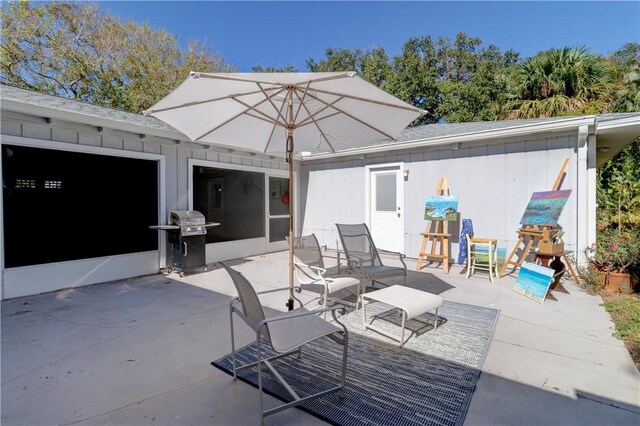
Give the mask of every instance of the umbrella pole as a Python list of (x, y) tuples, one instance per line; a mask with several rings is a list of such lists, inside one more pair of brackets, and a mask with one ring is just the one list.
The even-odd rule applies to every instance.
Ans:
[(293, 144), (293, 132), (290, 130), (287, 140), (287, 160), (289, 168), (289, 288), (289, 298), (287, 304), (288, 310), (290, 311), (294, 309), (293, 304), (294, 301), (293, 297), (294, 275), (294, 224), (294, 186), (293, 171), (294, 167)]
[(289, 311), (293, 310), (294, 267), (294, 192), (293, 172), (294, 162), (294, 139), (293, 134), (295, 126), (294, 127), (293, 97), (294, 87), (287, 87), (288, 97), (288, 122), (286, 147), (287, 155), (287, 160), (289, 168), (289, 296), (287, 306)]

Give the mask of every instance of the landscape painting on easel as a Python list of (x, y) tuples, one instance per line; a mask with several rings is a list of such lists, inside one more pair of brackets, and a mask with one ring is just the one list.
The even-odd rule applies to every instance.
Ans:
[(550, 286), (553, 280), (554, 270), (546, 267), (528, 262), (524, 262), (521, 267), (515, 284), (513, 288), (516, 292), (520, 293), (529, 298), (543, 304)]
[(424, 219), (433, 221), (436, 220), (455, 221), (457, 217), (458, 201), (458, 195), (428, 195), (425, 205), (425, 212)]
[(539, 192), (534, 192), (527, 206), (520, 222), (521, 225), (554, 226), (558, 221), (560, 215), (566, 204), (571, 193), (571, 189), (567, 190)]

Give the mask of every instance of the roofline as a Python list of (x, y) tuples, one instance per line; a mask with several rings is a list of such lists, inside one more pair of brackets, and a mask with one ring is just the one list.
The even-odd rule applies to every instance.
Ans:
[(640, 115), (632, 115), (632, 116), (614, 119), (609, 120), (597, 123), (596, 134), (602, 130), (606, 130), (630, 126), (640, 126)]
[[(323, 153), (306, 155), (302, 155), (302, 161), (309, 161), (378, 153), (401, 150), (407, 150), (426, 147), (432, 147), (490, 139), (514, 137), (542, 133), (565, 131), (584, 126), (594, 126), (595, 134), (601, 131), (637, 125), (640, 121), (640, 117), (636, 115), (603, 121), (598, 121), (596, 115), (588, 115), (554, 120), (550, 122), (539, 122), (504, 128), (484, 130), (459, 134), (386, 143), (373, 146), (356, 148), (340, 151), (336, 153)], [(156, 128), (141, 124), (84, 114), (77, 111), (69, 111), (49, 106), (44, 106), (0, 97), (0, 103), (3, 110), (39, 116), (46, 118), (129, 132), (135, 134), (154, 136), (176, 141), (191, 141), (182, 132)], [(217, 145), (206, 143), (206, 146)], [(135, 114), (121, 111), (128, 114)]]
[(589, 115), (555, 120), (551, 122), (540, 122), (498, 129), (484, 130), (460, 134), (388, 143), (372, 146), (343, 150), (336, 153), (309, 154), (302, 158), (307, 161), (366, 154), (372, 154), (386, 152), (392, 150), (406, 150), (411, 149), (446, 145), (456, 143), (460, 143), (497, 138), (513, 137), (541, 133), (564, 131), (585, 126), (593, 126), (596, 122), (596, 115)]
[(31, 103), (27, 103), (5, 98), (0, 98), (2, 109), (4, 110), (38, 116), (74, 123), (78, 123), (96, 127), (101, 127), (133, 133), (154, 136), (174, 140), (189, 141), (188, 137), (177, 131), (172, 131), (154, 128), (139, 124), (118, 120), (99, 117), (88, 115), (75, 111), (68, 111), (48, 106), (43, 106)]

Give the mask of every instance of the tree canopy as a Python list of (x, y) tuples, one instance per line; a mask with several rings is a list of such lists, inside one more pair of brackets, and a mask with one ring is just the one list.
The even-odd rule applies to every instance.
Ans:
[(318, 60), (311, 58), (307, 59), (307, 68), (311, 71), (355, 71), (366, 80), (411, 104), (427, 111), (426, 115), (419, 118), (414, 124), (424, 124), (445, 121), (451, 122), (489, 120), (497, 119), (494, 104), (498, 96), (506, 87), (508, 70), (518, 59), (518, 54), (511, 50), (502, 53), (497, 46), (491, 45), (485, 47), (480, 39), (471, 37), (464, 33), (459, 33), (454, 41), (444, 37), (433, 40), (430, 36), (412, 37), (406, 41), (400, 54), (390, 59), (383, 47), (376, 47), (369, 50), (355, 49), (326, 49), (325, 58)]
[(569, 115), (590, 114), (608, 110), (611, 99), (611, 76), (606, 60), (582, 47), (553, 49), (542, 52), (517, 64), (506, 95), (508, 99), (501, 118), (530, 118)]
[(627, 43), (624, 47), (614, 52), (610, 58), (615, 94), (611, 109), (616, 112), (631, 112), (640, 111), (640, 43)]
[[(408, 38), (399, 54), (390, 57), (382, 46), (364, 49), (326, 48), (324, 58), (306, 60), (308, 71), (355, 71), (366, 80), (411, 104), (429, 112), (412, 124), (475, 121), (640, 111), (640, 43), (627, 43), (609, 56), (598, 55), (581, 46), (546, 50), (522, 61), (517, 52), (485, 44), (478, 38), (460, 32), (454, 39), (419, 36)], [(88, 3), (30, 3), (19, 0), (0, 8), (2, 27), (0, 50), (0, 81), (7, 84), (133, 112), (140, 112), (158, 101), (185, 79), (189, 71), (222, 72), (235, 71), (219, 56), (197, 40), (181, 48), (176, 37), (163, 30), (154, 29), (147, 23), (123, 22)], [(640, 142), (636, 141), (598, 171), (599, 232), (640, 227)], [(294, 66), (255, 65), (253, 72), (297, 72)]]
[(154, 30), (147, 24), (139, 24), (131, 21), (123, 22), (104, 12), (100, 12), (95, 4), (63, 3), (40, 3), (16, 2), (1, 8), (2, 30), (0, 81), (16, 86), (133, 112), (140, 112), (159, 100), (186, 78), (190, 70), (225, 71), (232, 69), (219, 56), (197, 41), (191, 41), (186, 48), (180, 48), (176, 37), (162, 30)]
[[(606, 58), (581, 47), (551, 49), (521, 61), (518, 52), (484, 44), (483, 40), (460, 32), (454, 39), (426, 36), (411, 37), (404, 44), (400, 53), (391, 58), (381, 46), (366, 49), (327, 48), (323, 58), (307, 58), (306, 67), (310, 72), (354, 70), (366, 80), (428, 113), (412, 123), (461, 122), (615, 112), (640, 111), (640, 43), (628, 43)], [(31, 3), (20, 0), (1, 8), (2, 30), (0, 81), (17, 86), (134, 112), (146, 109), (178, 85), (191, 70), (214, 72), (235, 71), (220, 56), (198, 41), (191, 41), (183, 48), (176, 37), (163, 30), (153, 29), (148, 23), (124, 22), (99, 10), (95, 4), (59, 2), (49, 3)], [(255, 65), (253, 72), (297, 72), (295, 66)]]

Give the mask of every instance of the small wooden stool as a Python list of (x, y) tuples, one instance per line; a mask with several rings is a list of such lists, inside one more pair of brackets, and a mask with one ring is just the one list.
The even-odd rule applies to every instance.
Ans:
[[(494, 282), (493, 277), (494, 273), (498, 278), (497, 263), (497, 239), (488, 239), (471, 237), (467, 234), (466, 236), (467, 240), (468, 253), (467, 260), (467, 269), (466, 278), (468, 279), (475, 271), (475, 269), (486, 270), (489, 272), (489, 277), (491, 282)], [(486, 253), (482, 248), (486, 248), (486, 252), (488, 257), (488, 265), (486, 266), (482, 264), (478, 265), (477, 262), (477, 255)]]

